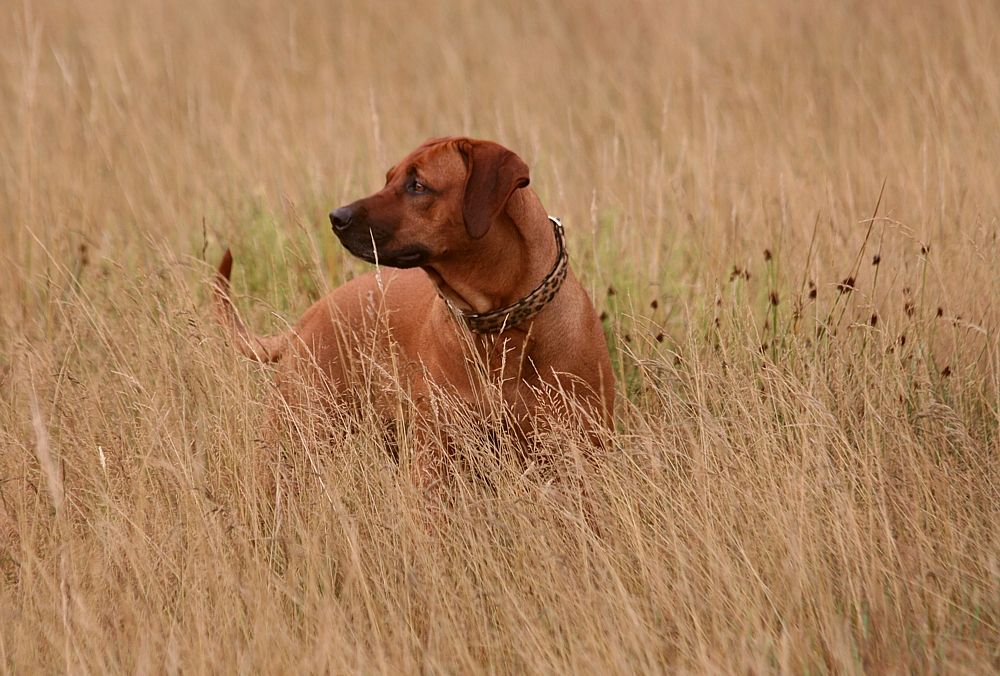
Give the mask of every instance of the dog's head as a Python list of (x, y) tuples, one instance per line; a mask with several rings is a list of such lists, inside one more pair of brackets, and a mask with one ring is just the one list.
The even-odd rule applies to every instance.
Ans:
[(496, 143), (465, 138), (444, 138), (427, 141), (386, 173), (386, 185), (375, 194), (330, 212), (330, 218), (335, 234), (351, 253), (367, 261), (393, 267), (407, 268), (425, 265), (450, 255), (460, 254), (485, 235), (503, 211), (512, 194), (529, 183), (528, 167), (516, 154)]

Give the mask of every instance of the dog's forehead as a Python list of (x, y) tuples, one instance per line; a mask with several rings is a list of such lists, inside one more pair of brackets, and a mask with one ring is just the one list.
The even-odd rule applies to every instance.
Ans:
[(428, 178), (432, 176), (439, 178), (447, 177), (464, 178), (465, 172), (465, 163), (455, 143), (451, 142), (440, 142), (423, 146), (415, 150), (402, 162), (401, 166), (408, 168)]

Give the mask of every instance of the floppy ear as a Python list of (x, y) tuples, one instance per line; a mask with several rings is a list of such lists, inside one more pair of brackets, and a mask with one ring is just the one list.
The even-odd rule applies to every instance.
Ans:
[(481, 141), (466, 141), (458, 146), (465, 159), (467, 171), (463, 207), (463, 213), (466, 230), (472, 238), (478, 239), (484, 236), (515, 190), (526, 186), (530, 183), (528, 167), (518, 155), (496, 143)]

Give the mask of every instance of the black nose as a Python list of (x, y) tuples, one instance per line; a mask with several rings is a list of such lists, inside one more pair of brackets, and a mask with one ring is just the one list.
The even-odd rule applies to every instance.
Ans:
[(329, 215), (332, 226), (337, 231), (343, 231), (350, 227), (354, 214), (353, 210), (349, 207), (344, 206), (332, 211)]

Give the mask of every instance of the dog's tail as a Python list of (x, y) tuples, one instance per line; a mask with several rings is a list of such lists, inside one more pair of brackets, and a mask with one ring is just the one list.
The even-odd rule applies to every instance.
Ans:
[(257, 336), (251, 333), (239, 317), (230, 297), (230, 278), (233, 260), (231, 251), (227, 248), (215, 277), (213, 286), (216, 314), (233, 338), (236, 348), (245, 356), (260, 362), (274, 362), (280, 359), (287, 343), (287, 337), (283, 335), (273, 336)]

